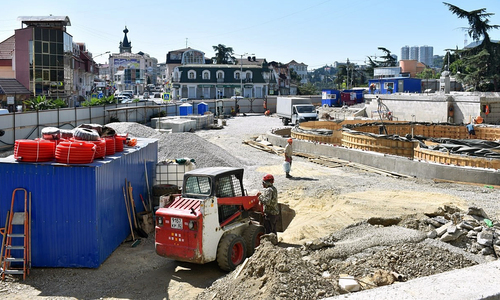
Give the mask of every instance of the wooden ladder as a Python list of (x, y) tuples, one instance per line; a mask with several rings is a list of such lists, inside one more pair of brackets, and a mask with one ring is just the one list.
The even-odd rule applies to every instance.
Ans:
[[(10, 211), (8, 212), (7, 219), (1, 252), (2, 276), (2, 280), (4, 280), (6, 274), (12, 274), (23, 275), (23, 281), (29, 273), (31, 265), (30, 240), (31, 221), (31, 193), (28, 201), (28, 193), (26, 189), (22, 188), (17, 188), (13, 191)], [(15, 211), (16, 192), (24, 192), (24, 211)], [(22, 237), (22, 242), (20, 241)]]

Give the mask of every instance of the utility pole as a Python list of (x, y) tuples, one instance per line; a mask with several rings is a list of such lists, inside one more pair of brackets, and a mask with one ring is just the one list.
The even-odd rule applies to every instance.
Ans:
[(346, 70), (346, 89), (349, 89), (349, 60), (347, 57)]

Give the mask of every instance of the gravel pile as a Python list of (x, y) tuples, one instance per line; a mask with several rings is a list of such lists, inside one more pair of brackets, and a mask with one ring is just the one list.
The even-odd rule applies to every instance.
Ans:
[(197, 168), (212, 167), (220, 166), (221, 167), (243, 167), (242, 162), (220, 147), (212, 143), (208, 142), (204, 139), (193, 133), (186, 132), (182, 133), (160, 133), (149, 127), (140, 124), (123, 122), (121, 123), (112, 123), (105, 125), (112, 128), (120, 134), (124, 134), (128, 133), (130, 137), (137, 137), (158, 139), (158, 162), (172, 160), (180, 158), (187, 158), (194, 159)]

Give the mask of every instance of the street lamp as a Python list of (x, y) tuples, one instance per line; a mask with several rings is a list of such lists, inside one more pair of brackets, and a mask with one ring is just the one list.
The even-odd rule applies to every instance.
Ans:
[(109, 52), (111, 51), (106, 51), (106, 52), (99, 54), (93, 57), (93, 59), (94, 59), (105, 54), (111, 53)]
[[(240, 54), (240, 96), (244, 97), (243, 94), (244, 93), (243, 90), (242, 73), (242, 66), (243, 56), (249, 55), (253, 55), (255, 54), (243, 53), (245, 54)], [(237, 101), (237, 97), (236, 95), (236, 99)]]
[[(92, 68), (95, 68), (96, 65), (98, 70), (98, 78), (101, 79), (100, 71), (100, 67), (95, 60), (95, 58), (96, 58), (103, 55), (110, 53), (112, 51), (107, 51), (105, 52), (92, 57)], [(105, 87), (106, 89), (106, 84), (107, 76), (105, 76)], [(95, 78), (95, 73), (94, 76)], [(95, 79), (94, 80), (95, 82)], [(94, 85), (95, 87), (95, 84)]]

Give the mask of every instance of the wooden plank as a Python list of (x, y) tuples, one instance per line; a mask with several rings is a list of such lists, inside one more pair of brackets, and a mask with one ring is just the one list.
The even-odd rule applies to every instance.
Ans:
[(500, 185), (487, 185), (479, 183), (475, 183), (458, 181), (449, 180), (433, 178), (432, 180), (436, 183), (450, 183), (461, 184), (477, 186), (483, 187), (490, 188), (500, 189)]

